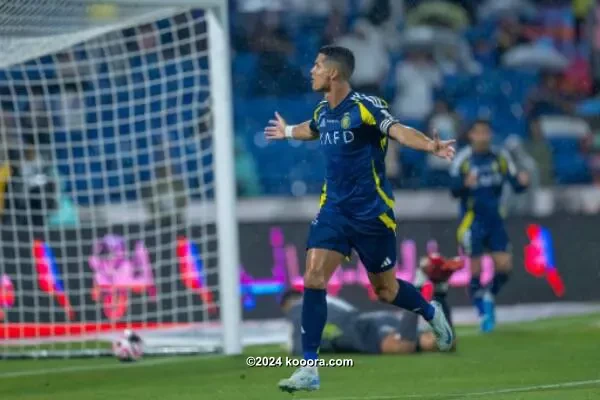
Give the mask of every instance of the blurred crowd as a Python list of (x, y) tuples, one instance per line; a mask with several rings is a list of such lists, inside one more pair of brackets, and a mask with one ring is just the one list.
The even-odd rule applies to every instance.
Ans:
[[(257, 134), (275, 109), (294, 123), (307, 119), (319, 95), (311, 96), (308, 73), (320, 45), (335, 43), (353, 49), (357, 61), (352, 83), (355, 89), (383, 97), (390, 105), (391, 111), (405, 123), (427, 132), (437, 129), (443, 138), (456, 138), (462, 147), (466, 144), (465, 131), (476, 118), (489, 118), (495, 131), (494, 143), (510, 151), (521, 168), (530, 170), (538, 186), (600, 183), (600, 135), (593, 135), (596, 126), (598, 83), (594, 57), (600, 32), (596, 25), (593, 1), (581, 0), (568, 1), (382, 0), (236, 0), (231, 2), (234, 94), (238, 158), (243, 166), (239, 168), (238, 185), (242, 196), (269, 195), (301, 195), (317, 193), (321, 184), (323, 165), (311, 144), (266, 144)], [(388, 173), (397, 188), (439, 188), (448, 185), (448, 164), (413, 151), (392, 146), (388, 155)]]
[[(354, 50), (357, 66), (351, 82), (355, 89), (385, 98), (394, 114), (405, 123), (428, 133), (436, 129), (444, 139), (455, 138), (460, 146), (466, 145), (465, 132), (475, 119), (488, 118), (494, 131), (494, 144), (510, 151), (519, 167), (530, 172), (536, 187), (600, 184), (600, 48), (599, 9), (589, 0), (502, 1), (452, 0), (229, 0), (237, 188), (239, 197), (317, 195), (321, 190), (325, 166), (317, 142), (265, 142), (262, 130), (277, 110), (292, 124), (309, 119), (322, 94), (310, 92), (309, 73), (320, 46), (335, 43)], [(64, 50), (0, 70), (1, 143), (0, 154), (0, 200), (4, 221), (25, 226), (78, 223), (77, 206), (141, 200), (154, 220), (180, 221), (189, 198), (212, 198), (214, 186), (207, 30), (203, 11), (194, 10), (135, 27), (112, 31)], [(392, 144), (386, 161), (388, 176), (397, 189), (445, 189), (449, 183), (448, 163)]]
[(209, 97), (206, 23), (202, 9), (127, 28), (115, 30), (51, 54), (0, 69), (0, 215), (3, 228), (35, 229), (57, 225), (77, 225), (79, 218), (77, 205), (102, 205), (107, 203), (140, 200), (147, 210), (152, 223), (181, 223), (183, 210), (191, 195), (210, 197), (212, 177), (204, 182), (205, 174), (212, 171), (212, 160), (203, 158), (211, 144)]

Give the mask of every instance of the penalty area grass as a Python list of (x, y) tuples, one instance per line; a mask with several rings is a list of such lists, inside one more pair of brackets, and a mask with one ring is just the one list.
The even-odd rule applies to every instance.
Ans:
[(89, 400), (113, 398), (132, 400), (239, 400), (260, 400), (289, 399), (342, 400), (447, 399), (480, 398), (499, 400), (561, 399), (578, 400), (600, 398), (600, 313), (583, 316), (549, 319), (526, 323), (500, 325), (493, 334), (479, 335), (473, 327), (458, 327), (458, 352), (449, 354), (420, 354), (401, 356), (336, 355), (335, 358), (352, 358), (354, 367), (320, 368), (321, 390), (314, 392), (302, 392), (292, 395), (278, 391), (277, 382), (293, 373), (293, 368), (279, 367), (248, 367), (245, 361), (248, 356), (285, 357), (278, 346), (249, 347), (243, 356), (226, 357), (216, 356), (151, 357), (133, 364), (122, 364), (111, 358), (60, 360), (7, 360), (0, 362), (0, 400)]

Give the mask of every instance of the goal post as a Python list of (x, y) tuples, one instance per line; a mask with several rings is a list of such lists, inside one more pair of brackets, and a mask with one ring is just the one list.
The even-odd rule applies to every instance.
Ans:
[[(214, 130), (219, 133), (214, 136), (215, 171), (217, 220), (221, 222), (218, 230), (219, 252), (220, 284), (222, 319), (224, 330), (224, 349), (226, 354), (241, 354), (241, 324), (240, 285), (239, 279), (233, 279), (240, 276), (239, 267), (240, 263), (237, 224), (234, 148), (233, 110), (229, 48), (227, 14), (221, 6), (220, 19), (213, 10), (208, 11), (207, 17), (211, 66), (210, 75), (212, 86), (211, 92), (214, 109)], [(223, 279), (223, 277), (233, 277), (230, 279)]]
[[(0, 105), (1, 109), (0, 190), (3, 196), (0, 255), (0, 357), (87, 356), (111, 353), (106, 344), (128, 327), (141, 333), (150, 354), (217, 352), (233, 355), (242, 352), (239, 238), (237, 221), (230, 48), (227, 0), (57, 0), (26, 0), (0, 4)], [(126, 211), (116, 225), (104, 217), (126, 203)]]

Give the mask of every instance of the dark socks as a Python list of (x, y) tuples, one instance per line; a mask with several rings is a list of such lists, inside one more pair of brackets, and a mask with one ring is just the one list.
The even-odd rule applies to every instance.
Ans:
[(306, 288), (304, 291), (302, 313), (302, 342), (304, 359), (318, 359), (318, 351), (327, 318), (327, 312), (326, 289), (318, 289)]
[(480, 316), (484, 315), (483, 304), (483, 299), (484, 289), (481, 287), (480, 276), (472, 276), (469, 287), (469, 295), (473, 304), (476, 308)]
[(424, 298), (418, 290), (413, 285), (402, 280), (398, 280), (400, 288), (397, 295), (392, 304), (422, 316), (425, 320), (429, 321), (433, 318), (435, 310)]
[(495, 273), (492, 283), (491, 288), (491, 292), (493, 296), (496, 296), (508, 280), (510, 275), (506, 272), (499, 271)]

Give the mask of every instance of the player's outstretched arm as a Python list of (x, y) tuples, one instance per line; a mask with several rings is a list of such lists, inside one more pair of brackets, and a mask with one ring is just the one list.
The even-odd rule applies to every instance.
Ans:
[(456, 140), (449, 140), (441, 141), (438, 134), (434, 130), (433, 139), (431, 139), (421, 132), (413, 128), (396, 123), (389, 128), (388, 135), (393, 139), (404, 145), (412, 148), (418, 150), (429, 152), (441, 158), (451, 161), (455, 154), (455, 150), (453, 146)]
[(320, 135), (318, 133), (313, 131), (310, 126), (310, 120), (297, 125), (288, 125), (279, 113), (275, 112), (275, 119), (269, 121), (269, 125), (265, 129), (265, 137), (269, 140), (275, 140), (292, 139), (308, 141), (317, 139)]

